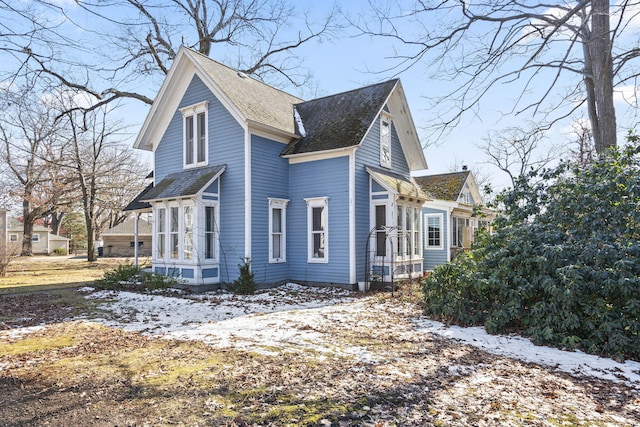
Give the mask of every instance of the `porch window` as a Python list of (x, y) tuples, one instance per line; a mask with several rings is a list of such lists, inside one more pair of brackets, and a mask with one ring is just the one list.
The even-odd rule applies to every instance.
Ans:
[(386, 205), (376, 205), (375, 208), (376, 242), (376, 256), (380, 256), (382, 257), (386, 256), (386, 241), (387, 233), (385, 228), (386, 226)]
[(208, 163), (207, 155), (208, 127), (208, 102), (203, 102), (198, 104), (182, 108), (181, 111), (183, 117), (184, 163), (184, 168), (203, 166)]
[(184, 236), (183, 259), (188, 260), (192, 259), (193, 257), (193, 207), (189, 206), (184, 206), (184, 214), (183, 218), (184, 222)]
[(307, 203), (308, 211), (308, 262), (317, 262), (324, 263), (328, 262), (328, 197), (305, 199)]
[(426, 231), (425, 248), (428, 249), (443, 249), (443, 239), (442, 230), (443, 214), (425, 214)]
[(179, 207), (171, 207), (170, 210), (170, 229), (169, 227), (170, 257), (172, 259), (178, 259), (179, 255), (179, 234), (178, 236), (179, 228)]
[(216, 217), (215, 206), (205, 206), (205, 259), (216, 259)]
[(404, 210), (404, 206), (398, 204), (397, 211), (397, 224), (396, 222), (398, 228), (397, 233), (397, 256), (402, 256), (405, 254), (406, 242), (406, 238), (404, 224), (404, 220), (403, 222), (404, 216), (403, 212)]
[(165, 258), (166, 240), (166, 208), (159, 208), (157, 211), (157, 221), (156, 225), (157, 233), (157, 237), (156, 254), (157, 258)]
[(465, 233), (468, 233), (469, 227), (469, 218), (453, 217), (452, 226), (452, 231), (453, 247), (468, 247), (470, 244), (470, 236), (466, 236)]
[(414, 250), (413, 254), (416, 256), (419, 256), (421, 251), (420, 238), (421, 225), (420, 222), (420, 216), (421, 208), (414, 208), (413, 211), (414, 215), (413, 222), (413, 246)]
[(269, 198), (269, 262), (271, 263), (286, 262), (286, 208), (289, 200), (279, 199), (273, 199)]

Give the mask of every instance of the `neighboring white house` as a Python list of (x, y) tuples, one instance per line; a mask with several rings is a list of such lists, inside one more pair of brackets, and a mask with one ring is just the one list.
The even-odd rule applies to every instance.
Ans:
[[(32, 237), (32, 254), (50, 254), (59, 248), (63, 248), (68, 255), (69, 252), (69, 245), (70, 239), (52, 233), (49, 228), (34, 223)], [(9, 244), (21, 247), (23, 235), (23, 223), (17, 219), (9, 216), (6, 210), (0, 209), (0, 239), (4, 239)]]
[(458, 252), (470, 248), (475, 239), (477, 230), (481, 228), (488, 229), (495, 216), (495, 211), (485, 208), (478, 209), (482, 204), (482, 198), (476, 182), (471, 172), (464, 167), (462, 171), (442, 174), (415, 177), (415, 181), (432, 197), (426, 201), (422, 209), (423, 217), (423, 248), (424, 270), (428, 271), (439, 265), (452, 260)]

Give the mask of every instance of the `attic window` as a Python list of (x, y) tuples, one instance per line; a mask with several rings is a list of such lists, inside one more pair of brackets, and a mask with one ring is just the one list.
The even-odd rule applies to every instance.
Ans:
[(382, 114), (380, 122), (380, 166), (387, 168), (391, 168), (391, 117), (386, 114)]
[(184, 168), (203, 166), (207, 165), (208, 161), (207, 144), (208, 146), (208, 103), (207, 101), (180, 109), (183, 117), (183, 150)]

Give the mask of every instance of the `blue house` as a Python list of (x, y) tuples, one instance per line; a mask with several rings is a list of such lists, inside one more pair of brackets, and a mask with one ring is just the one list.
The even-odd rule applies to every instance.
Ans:
[(421, 276), (423, 269), (421, 210), (428, 197), (409, 175), (413, 171), (428, 168), (400, 80), (396, 79), (307, 102), (270, 86), (186, 48), (180, 49), (133, 146), (154, 153), (154, 183), (131, 203), (129, 209), (153, 211), (153, 245), (152, 268), (157, 273), (175, 275), (194, 285), (233, 282), (238, 276), (238, 265), (249, 258), (256, 282), (270, 285), (290, 281), (311, 284), (325, 284), (356, 288), (374, 274), (385, 280)]
[(461, 251), (470, 248), (475, 239), (477, 230), (481, 228), (489, 230), (491, 221), (495, 218), (495, 211), (482, 207), (482, 198), (476, 182), (471, 172), (464, 167), (462, 171), (427, 176), (415, 177), (415, 181), (429, 196), (422, 209), (423, 216), (424, 250), (423, 254), (424, 270), (428, 271), (439, 265), (452, 260)]

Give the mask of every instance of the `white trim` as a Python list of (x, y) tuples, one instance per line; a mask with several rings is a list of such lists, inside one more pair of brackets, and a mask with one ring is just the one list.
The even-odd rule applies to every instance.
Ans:
[[(309, 198), (304, 199), (307, 205), (307, 252), (308, 256), (307, 263), (329, 263), (329, 218), (328, 201), (329, 197), (325, 197)], [(313, 251), (314, 246), (312, 225), (313, 227), (313, 208), (317, 208), (321, 206), (324, 210), (324, 218), (325, 220), (323, 232), (324, 236), (324, 252), (322, 257), (315, 257)]]
[(321, 160), (330, 159), (339, 157), (348, 156), (355, 152), (358, 146), (352, 146), (348, 147), (330, 150), (321, 151), (317, 151), (309, 153), (304, 153), (289, 155), (285, 155), (281, 157), (286, 158), (289, 160), (289, 164), (294, 164), (307, 162)]
[[(391, 169), (392, 167), (392, 126), (393, 122), (391, 114), (384, 111), (379, 115), (379, 126), (380, 134), (379, 141), (380, 166), (384, 168)], [(385, 156), (384, 150), (385, 146), (383, 138), (383, 129), (386, 123), (388, 127), (388, 137), (387, 144), (388, 156)]]
[(294, 133), (289, 133), (273, 127), (251, 120), (247, 120), (250, 132), (255, 135), (267, 138), (281, 143), (286, 144), (290, 143), (292, 139), (298, 139), (301, 137)]
[[(444, 224), (444, 213), (425, 213), (423, 217), (423, 223), (425, 231), (423, 238), (423, 250), (444, 250), (444, 233), (446, 232)], [(429, 239), (429, 234), (428, 225), (429, 227), (428, 219), (433, 217), (437, 217), (440, 221), (440, 246), (430, 246), (428, 241)]]
[[(284, 263), (287, 259), (286, 251), (287, 223), (287, 218), (286, 211), (289, 200), (287, 199), (268, 198), (269, 209), (268, 210), (268, 243), (269, 263)], [(281, 258), (273, 258), (273, 209), (280, 209), (281, 211), (281, 248)]]
[(356, 196), (355, 187), (355, 150), (349, 155), (349, 281), (350, 284), (356, 283), (356, 232), (355, 221), (356, 211), (355, 194)]
[(244, 257), (250, 259), (251, 259), (252, 249), (251, 243), (252, 229), (251, 212), (252, 214), (252, 205), (251, 201), (252, 197), (252, 185), (251, 181), (252, 177), (251, 162), (251, 135), (247, 126), (245, 124), (244, 129), (245, 136), (244, 147), (244, 162), (245, 172), (244, 176), (245, 192), (245, 228)]

